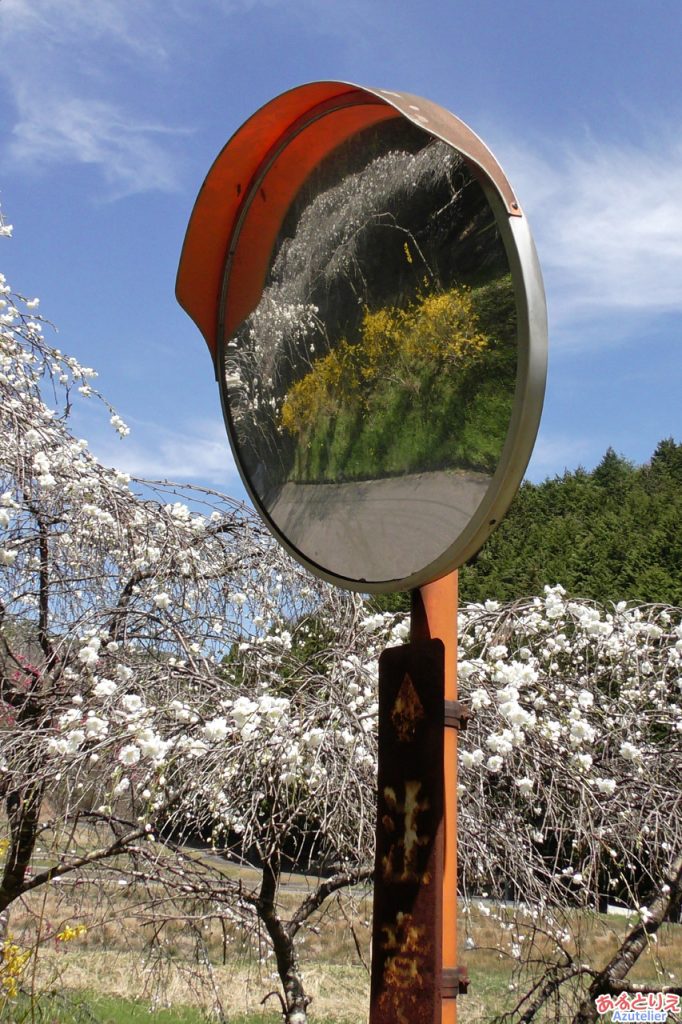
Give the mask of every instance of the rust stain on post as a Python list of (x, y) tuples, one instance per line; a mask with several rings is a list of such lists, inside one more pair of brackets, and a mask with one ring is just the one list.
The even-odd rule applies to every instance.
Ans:
[(434, 640), (386, 650), (380, 658), (379, 689), (379, 751), (377, 835), (370, 1024), (440, 1024), (442, 972), (443, 769), (444, 691), (443, 642)]
[(410, 675), (406, 673), (395, 700), (390, 717), (398, 738), (402, 742), (410, 742), (414, 737), (419, 721), (424, 718), (425, 712)]

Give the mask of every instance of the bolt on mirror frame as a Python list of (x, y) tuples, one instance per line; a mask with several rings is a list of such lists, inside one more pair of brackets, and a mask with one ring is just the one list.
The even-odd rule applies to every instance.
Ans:
[[(341, 82), (316, 82), (289, 91), (268, 102), (237, 131), (214, 163), (199, 194), (189, 223), (179, 267), (176, 291), (178, 300), (204, 333), (219, 380), (225, 342), (257, 304), (278, 224), (273, 225), (271, 237), (265, 237), (246, 274), (233, 262), (239, 239), (259, 188), (275, 160), (301, 132), (326, 118), (326, 134), (312, 163), (279, 201), (284, 213), (307, 173), (337, 145), (366, 125), (401, 116), (433, 138), (441, 140), (458, 152), (483, 189), (493, 213), (508, 260), (515, 298), (517, 325), (517, 375), (511, 417), (499, 461), (487, 491), (466, 526), (440, 554), (419, 570), (402, 577), (368, 581), (344, 577), (307, 557), (272, 521), (243, 468), (232, 428), (223, 385), (220, 389), (230, 444), (246, 490), (277, 541), (314, 574), (343, 588), (371, 594), (412, 589), (441, 577), (474, 556), (503, 517), (518, 488), (531, 455), (542, 411), (547, 365), (547, 316), (541, 273), (530, 230), (509, 182), (487, 147), (462, 121), (432, 102), (406, 94), (365, 88)], [(340, 137), (336, 139), (329, 116), (343, 111), (348, 115)]]

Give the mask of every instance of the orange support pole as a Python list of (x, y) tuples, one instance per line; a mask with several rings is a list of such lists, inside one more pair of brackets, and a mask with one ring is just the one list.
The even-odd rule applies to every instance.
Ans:
[[(445, 671), (445, 701), (457, 701), (457, 638), (458, 574), (456, 570), (448, 575), (412, 592), (411, 642), (439, 639), (444, 643)], [(454, 971), (458, 965), (457, 936), (457, 729), (446, 727), (444, 738), (444, 819), (443, 926), (442, 949), (443, 971)], [(457, 1024), (456, 998), (443, 997), (441, 1024)]]

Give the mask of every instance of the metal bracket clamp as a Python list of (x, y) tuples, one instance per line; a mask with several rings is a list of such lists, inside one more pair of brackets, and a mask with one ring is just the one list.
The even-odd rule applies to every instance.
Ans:
[(444, 968), (442, 974), (442, 997), (456, 999), (458, 995), (463, 995), (467, 993), (470, 981), (466, 967), (459, 967), (455, 968)]
[(452, 701), (445, 700), (445, 708), (444, 723), (446, 727), (454, 728), (460, 731), (465, 731), (469, 721), (473, 716), (471, 709), (458, 700)]

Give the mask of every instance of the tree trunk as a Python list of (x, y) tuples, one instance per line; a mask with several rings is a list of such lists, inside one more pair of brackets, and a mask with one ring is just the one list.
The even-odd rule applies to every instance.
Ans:
[(286, 1024), (307, 1024), (307, 1008), (311, 1000), (305, 993), (297, 954), (293, 936), (277, 913), (275, 901), (280, 870), (279, 857), (275, 856), (264, 864), (261, 888), (257, 907), (258, 913), (267, 930), (273, 945), (279, 975), (284, 993), (283, 1005)]
[(10, 836), (10, 843), (0, 885), (0, 914), (5, 916), (5, 930), (7, 927), (7, 911), (10, 905), (22, 892), (28, 866), (33, 855), (36, 839), (43, 794), (43, 786), (41, 782), (9, 793), (6, 802)]
[[(622, 983), (638, 958), (648, 945), (650, 935), (656, 933), (665, 918), (671, 906), (675, 906), (682, 892), (682, 855), (674, 863), (663, 887), (649, 909), (647, 919), (641, 923), (626, 936), (621, 946), (603, 970), (598, 973), (591, 985), (571, 1024), (593, 1024), (598, 1018), (595, 1001), (598, 996), (604, 994), (615, 994), (631, 987)], [(656, 986), (633, 986), (633, 990), (656, 991)]]

